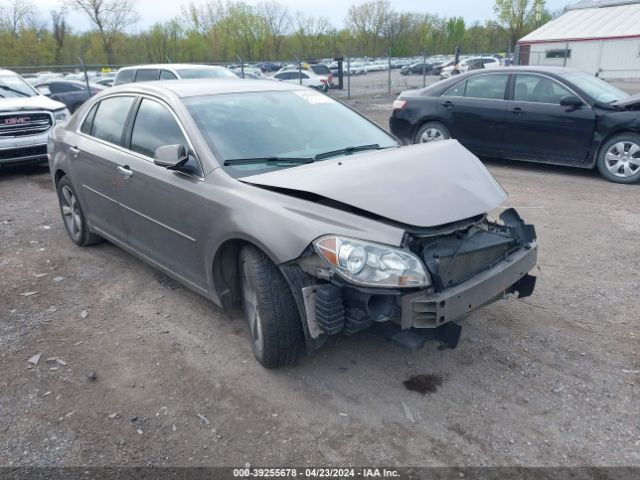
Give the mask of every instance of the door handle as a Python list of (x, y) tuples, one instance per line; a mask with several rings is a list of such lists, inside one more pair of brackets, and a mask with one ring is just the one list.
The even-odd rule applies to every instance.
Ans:
[(120, 174), (126, 179), (130, 177), (134, 172), (128, 167), (130, 166), (118, 166), (117, 169)]
[(69, 152), (71, 153), (72, 157), (77, 158), (80, 152), (80, 150), (78, 147), (72, 146), (73, 147), (69, 147)]
[(445, 101), (442, 105), (447, 108), (450, 108), (454, 106), (454, 104), (450, 101)]
[(524, 113), (522, 109), (520, 107), (516, 107), (511, 110), (511, 112), (514, 114), (519, 115), (523, 113)]

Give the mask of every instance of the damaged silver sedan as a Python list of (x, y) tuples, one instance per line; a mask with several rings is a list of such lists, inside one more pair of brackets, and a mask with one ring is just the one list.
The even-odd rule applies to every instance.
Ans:
[(263, 366), (273, 368), (294, 362), (301, 354), (316, 351), (331, 335), (356, 333), (373, 326), (402, 347), (415, 351), (431, 338), (452, 349), (457, 345), (461, 327), (457, 323), (474, 310), (515, 292), (521, 297), (531, 295), (536, 279), (527, 273), (536, 265), (537, 247), (535, 230), (510, 209), (503, 211), (499, 220), (490, 221), (486, 215), (504, 201), (507, 195), (478, 159), (454, 140), (400, 148), (395, 138), (351, 109), (320, 93), (293, 85), (261, 81), (219, 80), (138, 83), (114, 88), (89, 100), (65, 125), (54, 128), (49, 141), (49, 160), (64, 223), (73, 242), (84, 247), (106, 239), (135, 255), (227, 310), (241, 305), (248, 323), (253, 352)]

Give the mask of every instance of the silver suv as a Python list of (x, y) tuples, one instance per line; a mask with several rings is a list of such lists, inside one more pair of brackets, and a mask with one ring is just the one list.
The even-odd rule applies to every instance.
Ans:
[(57, 122), (65, 122), (70, 115), (64, 104), (50, 99), (40, 94), (21, 77), (12, 71), (0, 69), (0, 166), (19, 163), (38, 163), (47, 161), (47, 140), (49, 131)]

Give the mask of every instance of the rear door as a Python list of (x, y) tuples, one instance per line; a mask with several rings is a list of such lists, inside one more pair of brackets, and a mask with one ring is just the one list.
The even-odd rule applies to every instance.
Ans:
[[(131, 131), (127, 140), (126, 167), (130, 173), (121, 190), (122, 213), (130, 246), (139, 252), (187, 280), (202, 287), (206, 284), (206, 272), (202, 247), (202, 232), (208, 229), (211, 218), (207, 218), (200, 194), (204, 186), (202, 171), (183, 130), (169, 107), (161, 101), (144, 96), (139, 103)], [(174, 171), (155, 165), (153, 161), (155, 150), (162, 145), (182, 144), (193, 153), (190, 160), (194, 168), (194, 175)]]
[(517, 159), (555, 162), (578, 165), (587, 163), (595, 125), (595, 115), (591, 107), (586, 104), (579, 108), (560, 106), (560, 99), (565, 96), (576, 95), (570, 89), (556, 80), (544, 75), (532, 73), (514, 74), (513, 88), (510, 94), (511, 99), (507, 103), (507, 117), (505, 137), (505, 156)]
[(494, 156), (500, 155), (503, 140), (507, 106), (504, 99), (508, 82), (508, 73), (482, 73), (471, 76), (448, 89), (440, 98), (440, 104), (438, 108), (439, 116), (450, 130), (452, 137), (459, 140), (463, 145), (479, 155)]
[(119, 193), (118, 188), (122, 180), (119, 170), (122, 166), (124, 130), (135, 97), (123, 95), (106, 98), (92, 108), (85, 119), (77, 136), (77, 144), (70, 146), (70, 156), (72, 163), (72, 179), (89, 223), (117, 240), (126, 241), (126, 235), (119, 205)]

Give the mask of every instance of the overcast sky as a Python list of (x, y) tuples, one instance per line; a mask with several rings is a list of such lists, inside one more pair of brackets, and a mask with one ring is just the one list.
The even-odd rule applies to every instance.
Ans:
[[(446, 16), (463, 16), (468, 23), (487, 20), (493, 18), (493, 0), (390, 0), (396, 11), (419, 11)], [(350, 5), (364, 3), (364, 0), (278, 0), (289, 7), (293, 11), (299, 10), (308, 14), (327, 16), (333, 24), (340, 27)], [(166, 20), (180, 13), (182, 5), (190, 2), (187, 0), (137, 0), (137, 10), (140, 16), (139, 28), (145, 28), (156, 22)], [(35, 4), (39, 7), (42, 15), (49, 18), (49, 10), (56, 8), (60, 5), (60, 0), (35, 0)], [(77, 29), (82, 30), (89, 28), (89, 24), (85, 18), (75, 13), (71, 13), (69, 18)], [(568, 4), (574, 3), (578, 0), (547, 0), (547, 8), (552, 11), (561, 9)], [(205, 3), (205, 0), (193, 0), (197, 3)], [(257, 1), (246, 0), (252, 5)]]

